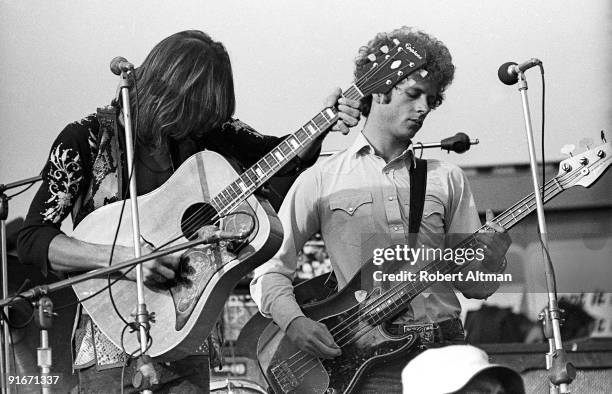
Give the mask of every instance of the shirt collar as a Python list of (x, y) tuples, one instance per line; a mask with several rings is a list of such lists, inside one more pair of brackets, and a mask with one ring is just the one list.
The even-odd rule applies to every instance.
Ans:
[[(357, 158), (361, 156), (376, 153), (373, 147), (366, 138), (363, 133), (359, 132), (352, 145), (348, 148), (348, 152), (351, 158)], [(401, 158), (409, 158), (413, 169), (416, 165), (416, 160), (415, 156), (412, 141), (409, 146), (404, 150), (399, 157), (392, 161), (396, 161)]]

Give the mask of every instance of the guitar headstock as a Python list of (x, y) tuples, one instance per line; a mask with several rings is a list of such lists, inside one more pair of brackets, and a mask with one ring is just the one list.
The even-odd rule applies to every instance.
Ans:
[(386, 93), (398, 82), (423, 66), (426, 62), (426, 56), (425, 52), (409, 43), (404, 43), (394, 38), (395, 47), (391, 48), (384, 46), (380, 48), (380, 55), (370, 54), (368, 57), (371, 62), (370, 69), (354, 82), (354, 84), (364, 96), (375, 93)]
[(590, 187), (608, 168), (612, 162), (612, 143), (605, 141), (602, 134), (602, 139), (604, 143), (598, 146), (564, 160), (560, 164), (559, 172), (557, 177), (561, 185), (564, 189), (578, 185), (585, 187)]

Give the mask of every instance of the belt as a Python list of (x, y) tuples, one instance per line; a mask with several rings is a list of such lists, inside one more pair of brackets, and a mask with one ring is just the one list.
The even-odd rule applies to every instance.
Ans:
[(439, 322), (418, 324), (410, 323), (393, 323), (386, 326), (387, 331), (391, 334), (396, 335), (402, 335), (411, 332), (418, 333), (423, 344), (438, 343), (448, 341), (456, 341), (465, 342), (465, 333), (460, 319), (456, 318), (454, 319), (450, 319)]

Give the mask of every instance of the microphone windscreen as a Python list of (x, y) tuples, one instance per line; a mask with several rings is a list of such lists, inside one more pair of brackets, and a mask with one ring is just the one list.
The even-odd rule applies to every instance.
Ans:
[(470, 149), (470, 139), (468, 135), (462, 132), (459, 132), (454, 136), (446, 138), (441, 141), (441, 149), (450, 151), (451, 150), (457, 153), (462, 153)]
[(517, 65), (517, 63), (513, 62), (508, 62), (501, 65), (498, 70), (498, 77), (502, 83), (506, 84), (507, 85), (512, 85), (518, 82), (518, 75), (514, 74), (510, 72), (509, 71), (510, 66)]
[(112, 73), (116, 75), (120, 75), (121, 74), (121, 70), (120, 63), (125, 62), (127, 63), (127, 61), (124, 57), (118, 56), (114, 58), (113, 58), (110, 63), (110, 69)]

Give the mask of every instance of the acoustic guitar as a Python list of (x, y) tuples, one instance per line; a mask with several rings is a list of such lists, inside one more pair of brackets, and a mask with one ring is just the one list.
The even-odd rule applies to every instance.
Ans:
[[(370, 259), (345, 287), (328, 299), (302, 307), (305, 315), (326, 325), (334, 340), (341, 348), (342, 354), (334, 359), (322, 360), (299, 349), (285, 335), (276, 324), (270, 321), (259, 337), (257, 348), (258, 363), (272, 391), (277, 394), (350, 393), (375, 365), (379, 370), (387, 363), (397, 359), (408, 361), (419, 351), (418, 333), (410, 332), (400, 335), (392, 335), (385, 327), (388, 321), (406, 309), (413, 299), (432, 285), (433, 281), (403, 281), (387, 290), (382, 290), (373, 280), (373, 273), (381, 268)], [(542, 199), (547, 202), (565, 190), (576, 185), (590, 187), (608, 168), (612, 160), (612, 144), (608, 142), (561, 162), (558, 175), (544, 184)], [(492, 220), (507, 229), (511, 228), (536, 209), (535, 195), (531, 193)], [(416, 278), (420, 277), (420, 272), (427, 274), (454, 274), (466, 266), (445, 260), (438, 260), (430, 263), (418, 272)], [(475, 249), (478, 245), (477, 232), (460, 242), (456, 247)]]
[[(242, 232), (254, 225), (255, 229), (244, 246), (232, 252), (223, 247), (205, 247), (188, 251), (183, 256), (179, 278), (176, 284), (168, 288), (145, 288), (145, 299), (150, 310), (156, 314), (150, 329), (151, 341), (148, 355), (165, 359), (177, 359), (190, 354), (202, 344), (215, 323), (231, 290), (242, 277), (273, 256), (282, 242), (282, 230), (280, 222), (267, 202), (252, 193), (338, 120), (336, 108), (325, 108), (297, 131), (288, 137), (249, 169), (239, 175), (223, 157), (211, 151), (200, 152), (187, 159), (165, 183), (154, 191), (138, 197), (141, 234), (144, 240), (157, 247), (179, 244), (192, 238), (202, 226), (221, 221), (221, 229), (230, 232)], [(387, 93), (394, 84), (425, 64), (425, 53), (409, 44), (397, 41), (394, 48), (383, 47), (364, 76), (356, 80), (344, 93), (346, 98), (359, 99), (371, 93)], [(125, 324), (117, 314), (108, 299), (107, 277), (87, 281), (73, 286), (77, 296), (97, 326), (114, 344), (131, 354), (140, 348), (137, 336), (125, 334)], [(85, 217), (71, 235), (77, 239), (98, 244), (112, 244), (123, 202), (117, 202), (100, 208)], [(137, 297), (135, 282), (120, 278), (112, 287), (112, 294), (121, 315), (132, 322)], [(116, 244), (132, 246), (131, 217), (129, 210), (124, 210)]]

